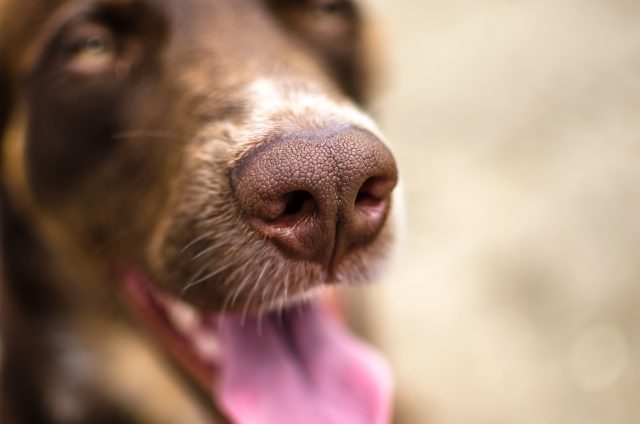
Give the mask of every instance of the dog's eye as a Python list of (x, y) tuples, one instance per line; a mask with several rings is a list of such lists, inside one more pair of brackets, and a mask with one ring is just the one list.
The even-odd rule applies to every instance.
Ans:
[(93, 36), (82, 40), (81, 44), (78, 48), (76, 52), (77, 55), (85, 55), (92, 58), (104, 58), (113, 53), (113, 45), (108, 39), (101, 37), (97, 36)]
[(106, 27), (92, 23), (86, 23), (77, 26), (70, 31), (65, 38), (64, 44), (65, 58), (66, 64), (70, 70), (80, 73), (99, 73), (113, 69), (117, 59), (117, 48), (115, 38)]
[(317, 19), (321, 19), (330, 17), (338, 15), (344, 15), (348, 14), (351, 10), (351, 6), (350, 2), (343, 0), (318, 0), (312, 7), (311, 11), (313, 16)]

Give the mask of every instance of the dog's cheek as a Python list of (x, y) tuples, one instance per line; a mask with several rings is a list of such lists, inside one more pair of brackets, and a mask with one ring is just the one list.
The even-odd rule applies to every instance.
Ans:
[(27, 160), (30, 180), (36, 193), (46, 197), (51, 196), (59, 198), (70, 192), (105, 160), (116, 146), (111, 137), (116, 127), (114, 112), (119, 101), (117, 93), (109, 93), (107, 87), (72, 87), (56, 90), (39, 83), (30, 88), (28, 103), (29, 104), (27, 136)]
[(64, 228), (74, 242), (86, 248), (108, 246), (111, 250), (125, 253), (137, 250), (162, 209), (168, 183), (167, 158), (178, 161), (177, 152), (167, 150), (173, 143), (151, 138), (133, 136), (141, 131), (134, 128), (159, 125), (157, 115), (155, 123), (149, 123), (144, 111), (158, 102), (148, 98), (155, 86), (153, 82), (130, 81), (91, 81), (47, 87), (47, 82), (32, 87), (29, 93), (25, 158), (29, 189), (35, 202), (42, 211)]

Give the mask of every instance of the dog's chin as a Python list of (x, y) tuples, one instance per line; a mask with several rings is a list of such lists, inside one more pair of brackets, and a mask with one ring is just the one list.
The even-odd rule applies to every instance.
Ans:
[(231, 422), (242, 424), (293, 423), (319, 424), (342, 423), (358, 424), (383, 423), (389, 421), (391, 380), (386, 364), (377, 353), (349, 333), (337, 317), (330, 298), (317, 286), (284, 301), (264, 305), (264, 312), (257, 313), (253, 310), (218, 312), (207, 312), (158, 289), (154, 283), (135, 268), (124, 268), (121, 274), (125, 296), (133, 313), (153, 334), (167, 352), (195, 383), (206, 393)]

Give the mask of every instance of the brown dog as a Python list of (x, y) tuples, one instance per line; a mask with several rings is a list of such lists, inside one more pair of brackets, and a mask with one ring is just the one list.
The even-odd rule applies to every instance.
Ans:
[(354, 105), (364, 101), (367, 84), (364, 31), (358, 9), (348, 0), (1, 0), (0, 5), (0, 129), (2, 136), (2, 322), (3, 350), (1, 422), (6, 423), (234, 422), (239, 423), (382, 423), (389, 419), (389, 380), (383, 363), (371, 350), (353, 338), (332, 318), (315, 292), (330, 284), (368, 280), (386, 259), (393, 236), (391, 194), (397, 179), (395, 162), (373, 123)]

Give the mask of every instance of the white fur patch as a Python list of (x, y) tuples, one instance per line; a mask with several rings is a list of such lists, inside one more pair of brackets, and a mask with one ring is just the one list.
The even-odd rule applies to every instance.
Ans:
[(348, 100), (336, 100), (329, 97), (322, 88), (306, 83), (294, 83), (264, 78), (260, 78), (247, 87), (246, 99), (249, 99), (250, 115), (241, 128), (236, 127), (230, 133), (235, 141), (244, 147), (250, 147), (263, 140), (275, 131), (290, 132), (313, 129), (318, 129), (331, 126), (354, 126), (369, 131), (381, 140), (386, 143), (382, 134), (373, 121)]

